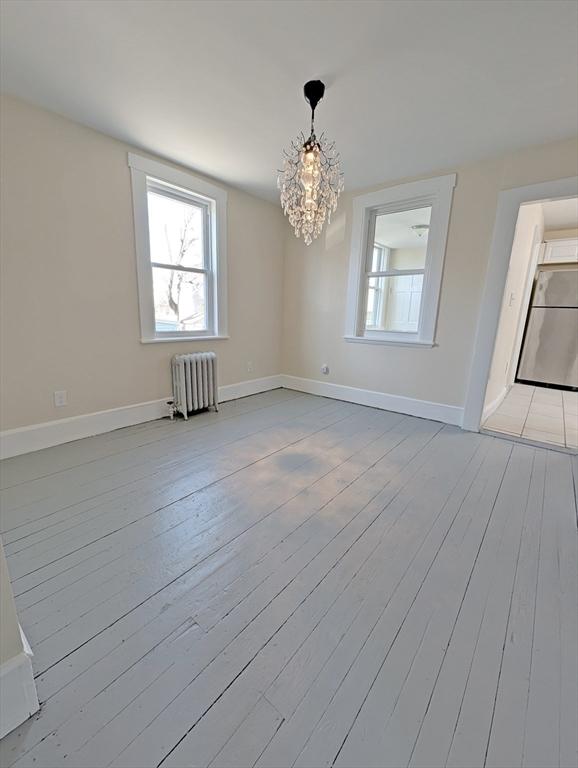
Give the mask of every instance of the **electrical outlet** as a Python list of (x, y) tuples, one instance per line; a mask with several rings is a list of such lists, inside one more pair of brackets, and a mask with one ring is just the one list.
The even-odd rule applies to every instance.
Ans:
[(327, 364), (323, 364), (321, 368), (321, 373), (325, 375), (328, 375), (329, 373), (329, 367)]
[(58, 391), (54, 391), (53, 395), (55, 407), (63, 407), (67, 406), (67, 390), (60, 390)]
[(247, 372), (251, 373), (252, 372), (254, 371), (254, 366), (252, 361), (248, 361), (247, 364)]

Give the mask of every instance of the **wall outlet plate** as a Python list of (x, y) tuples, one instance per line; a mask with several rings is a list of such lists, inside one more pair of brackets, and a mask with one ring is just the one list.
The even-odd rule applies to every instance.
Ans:
[(55, 407), (65, 407), (67, 404), (67, 390), (60, 390), (58, 391), (54, 391), (53, 395)]
[(325, 364), (321, 366), (321, 373), (325, 375), (328, 375), (329, 373), (329, 366), (326, 364)]

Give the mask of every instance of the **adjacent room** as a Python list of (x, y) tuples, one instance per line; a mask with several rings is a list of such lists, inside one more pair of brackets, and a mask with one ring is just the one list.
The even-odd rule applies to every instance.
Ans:
[(578, 1), (557, 0), (0, 0), (0, 767), (11, 768), (577, 768), (578, 745)]
[(578, 446), (578, 198), (572, 197), (524, 204), (520, 206), (488, 384), (482, 425), (485, 431), (493, 431), (546, 445), (563, 446), (575, 452)]

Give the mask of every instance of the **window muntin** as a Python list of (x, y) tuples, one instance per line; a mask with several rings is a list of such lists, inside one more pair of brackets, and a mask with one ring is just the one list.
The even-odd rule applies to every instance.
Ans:
[(431, 205), (420, 208), (390, 212), (371, 211), (369, 223), (368, 251), (365, 275), (365, 292), (366, 310), (363, 330), (373, 332), (418, 333), (427, 248), (428, 230), (431, 217)]

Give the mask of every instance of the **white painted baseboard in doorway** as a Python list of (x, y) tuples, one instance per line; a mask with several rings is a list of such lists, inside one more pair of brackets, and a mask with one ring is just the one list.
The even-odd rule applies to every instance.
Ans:
[(0, 665), (0, 739), (38, 711), (39, 705), (31, 661), (32, 651), (21, 629), (20, 630), (24, 649), (19, 654)]
[(481, 424), (483, 424), (500, 406), (510, 390), (512, 385), (504, 387), (504, 388), (496, 398), (485, 406), (482, 415)]
[[(2, 459), (36, 451), (91, 436), (101, 434), (121, 428), (159, 419), (170, 415), (167, 403), (172, 397), (169, 393), (165, 398), (147, 402), (55, 420), (0, 432), (0, 458)], [(274, 375), (219, 387), (219, 401), (223, 402), (282, 387), (280, 375)]]
[(463, 412), (463, 408), (456, 406), (422, 400), (327, 382), (288, 375), (283, 375), (281, 379), (284, 387), (308, 393), (382, 409), (439, 421), (461, 427)]

